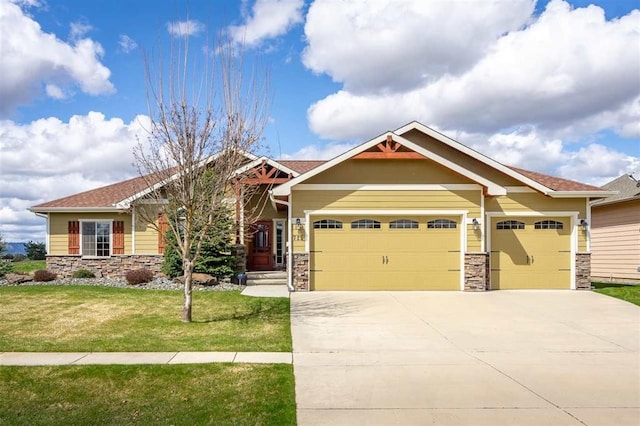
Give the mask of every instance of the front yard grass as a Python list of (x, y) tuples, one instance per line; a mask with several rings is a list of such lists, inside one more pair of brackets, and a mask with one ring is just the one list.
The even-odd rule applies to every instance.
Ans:
[(640, 285), (633, 285), (609, 283), (597, 282), (593, 282), (592, 285), (595, 289), (596, 292), (621, 299), (640, 306)]
[(261, 298), (242, 296), (238, 291), (207, 292), (193, 292), (193, 323), (181, 323), (182, 292), (82, 286), (17, 286), (13, 287), (0, 287), (0, 351), (86, 352), (113, 351), (279, 351), (292, 351), (289, 314), (289, 298)]
[(290, 365), (230, 364), (201, 364), (203, 365), (87, 366), (38, 367), (0, 367), (0, 424), (15, 425), (45, 425), (56, 424), (153, 425), (157, 424), (192, 425), (294, 425), (296, 420), (293, 371)]

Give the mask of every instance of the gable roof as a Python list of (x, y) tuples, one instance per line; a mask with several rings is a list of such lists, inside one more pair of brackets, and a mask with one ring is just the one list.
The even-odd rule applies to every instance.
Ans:
[(444, 158), (406, 139), (402, 135), (412, 130), (416, 130), (505, 174), (543, 194), (556, 198), (581, 196), (590, 197), (607, 197), (610, 193), (594, 186), (512, 167), (504, 165), (416, 121), (414, 121), (404, 126), (376, 137), (364, 143), (294, 179), (273, 189), (274, 195), (283, 196), (289, 194), (292, 187), (374, 146), (389, 137), (404, 146), (480, 184), (486, 188), (489, 195), (506, 195), (506, 189), (489, 180), (459, 166)]
[(616, 203), (627, 201), (640, 199), (640, 183), (633, 178), (631, 174), (624, 174), (602, 186), (602, 189), (616, 192), (614, 195), (604, 200), (600, 200), (592, 204), (595, 206)]
[(278, 160), (278, 163), (284, 166), (296, 171), (300, 174), (305, 173), (327, 162), (326, 161), (308, 160)]

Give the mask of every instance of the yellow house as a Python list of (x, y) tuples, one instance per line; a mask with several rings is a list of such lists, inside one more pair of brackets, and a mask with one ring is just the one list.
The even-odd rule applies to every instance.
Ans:
[[(297, 291), (318, 290), (456, 290), (479, 291), (498, 289), (590, 289), (590, 202), (611, 194), (596, 187), (506, 166), (416, 122), (376, 137), (327, 162), (283, 161), (253, 157), (238, 173), (254, 173), (254, 183), (264, 185), (263, 199), (269, 201), (249, 230), (242, 227), (242, 208), (237, 214), (240, 240), (246, 247), (246, 263), (249, 270), (288, 269), (289, 286)], [(84, 265), (110, 276), (139, 265), (156, 269), (162, 260), (160, 240), (152, 227), (137, 222), (135, 197), (142, 181), (138, 178), (35, 206), (30, 210), (47, 217), (48, 267), (64, 275)]]

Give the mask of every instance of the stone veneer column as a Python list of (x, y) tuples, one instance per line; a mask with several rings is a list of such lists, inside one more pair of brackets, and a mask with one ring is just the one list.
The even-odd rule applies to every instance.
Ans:
[(92, 271), (97, 277), (116, 278), (124, 278), (126, 272), (136, 269), (146, 269), (150, 270), (157, 275), (162, 275), (161, 270), (163, 259), (163, 255), (118, 255), (105, 258), (84, 258), (78, 255), (49, 255), (46, 259), (46, 264), (48, 270), (57, 274), (59, 278), (65, 278), (72, 277), (73, 273), (80, 269), (86, 269)]
[(292, 263), (293, 273), (293, 285), (296, 291), (309, 291), (309, 253), (293, 253)]
[(464, 291), (485, 291), (489, 289), (489, 257), (487, 253), (465, 253), (464, 278)]
[(591, 290), (591, 277), (590, 275), (591, 265), (590, 261), (591, 257), (591, 253), (576, 253), (575, 264), (575, 282), (577, 290)]

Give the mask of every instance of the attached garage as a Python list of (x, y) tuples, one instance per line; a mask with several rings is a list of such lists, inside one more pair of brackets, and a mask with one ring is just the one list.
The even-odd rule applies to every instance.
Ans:
[(491, 240), (490, 261), (491, 289), (571, 289), (572, 265), (572, 217), (538, 216), (519, 217), (515, 216), (492, 217), (490, 224)]
[(310, 218), (310, 275), (313, 290), (461, 290), (461, 216), (403, 216), (347, 215), (324, 216), (318, 215)]

